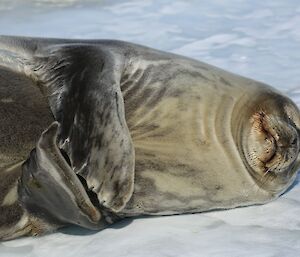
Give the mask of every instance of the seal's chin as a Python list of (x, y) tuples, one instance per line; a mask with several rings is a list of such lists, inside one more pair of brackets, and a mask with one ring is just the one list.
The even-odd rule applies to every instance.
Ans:
[(294, 174), (294, 169), (299, 153), (300, 145), (298, 132), (292, 121), (273, 114), (269, 114), (263, 111), (258, 111), (250, 118), (250, 130), (248, 135), (244, 136), (245, 143), (243, 145), (243, 150), (246, 161), (251, 168), (251, 173), (263, 186), (263, 187), (275, 192), (280, 191), (288, 185)]

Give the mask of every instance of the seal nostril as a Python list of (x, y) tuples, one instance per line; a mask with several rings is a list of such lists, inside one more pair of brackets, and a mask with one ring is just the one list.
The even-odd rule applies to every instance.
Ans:
[(296, 137), (292, 140), (291, 144), (294, 145), (297, 143), (297, 138)]

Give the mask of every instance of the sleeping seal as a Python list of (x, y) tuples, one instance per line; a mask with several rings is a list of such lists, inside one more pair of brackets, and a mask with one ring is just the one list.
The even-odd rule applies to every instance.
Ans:
[(270, 86), (233, 74), (201, 62), (180, 56), (125, 42), (106, 40), (71, 40), (12, 37), (1, 36), (0, 41), (0, 103), (1, 139), (0, 238), (9, 239), (24, 235), (38, 235), (72, 223), (91, 229), (101, 229), (122, 218), (140, 215), (164, 215), (197, 212), (266, 203), (278, 197), (294, 182), (299, 165), (299, 130), (300, 122), (299, 110), (291, 100)]

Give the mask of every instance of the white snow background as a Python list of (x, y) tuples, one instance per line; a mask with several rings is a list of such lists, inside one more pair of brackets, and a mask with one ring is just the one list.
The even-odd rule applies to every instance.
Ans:
[[(75, 0), (0, 0), (0, 34), (74, 38), (105, 38), (125, 40), (189, 56), (209, 63), (242, 75), (268, 83), (287, 93), (300, 106), (300, 0), (208, 0), (204, 1), (188, 0), (184, 1), (178, 0), (93, 1)], [(95, 232), (73, 227), (39, 238), (28, 238), (0, 243), (0, 257), (20, 256), (25, 257), (82, 257), (118, 257), (170, 257), (182, 256), (187, 257), (215, 256), (236, 257), (244, 256), (275, 257), (300, 257), (300, 176), (294, 184), (280, 199), (265, 205), (198, 214), (148, 218), (129, 219), (100, 232)]]

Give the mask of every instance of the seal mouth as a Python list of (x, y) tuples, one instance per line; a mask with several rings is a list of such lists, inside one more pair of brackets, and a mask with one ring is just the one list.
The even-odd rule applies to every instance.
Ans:
[(254, 114), (251, 120), (252, 124), (253, 124), (252, 127), (251, 136), (255, 137), (255, 141), (258, 142), (258, 143), (260, 147), (256, 147), (256, 149), (253, 149), (253, 155), (257, 157), (258, 161), (260, 161), (263, 166), (264, 166), (264, 170), (269, 170), (268, 165), (271, 162), (275, 159), (276, 155), (278, 148), (277, 150), (276, 138), (278, 138), (278, 135), (271, 130), (270, 129), (269, 123), (267, 122), (267, 118), (266, 114), (262, 111), (257, 112), (259, 113)]
[(253, 118), (254, 128), (256, 129), (257, 133), (262, 135), (263, 137), (264, 135), (264, 140), (261, 144), (265, 149), (257, 158), (260, 160), (264, 167), (264, 170), (265, 174), (269, 172), (272, 165), (269, 165), (275, 162), (276, 162), (278, 156), (277, 154), (278, 148), (276, 139), (278, 140), (278, 136), (274, 129), (270, 129), (269, 123), (267, 122), (267, 118), (265, 113), (261, 111), (256, 114), (255, 114)]
[(276, 152), (274, 152), (267, 161), (262, 161), (262, 162), (264, 165), (265, 171), (266, 173), (270, 171), (269, 165), (267, 164), (274, 162), (274, 161), (276, 158)]

